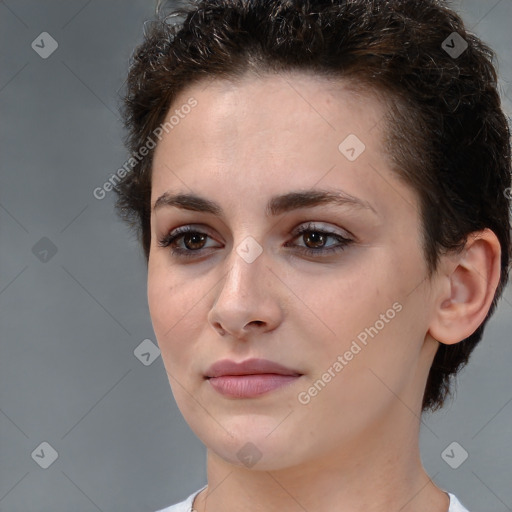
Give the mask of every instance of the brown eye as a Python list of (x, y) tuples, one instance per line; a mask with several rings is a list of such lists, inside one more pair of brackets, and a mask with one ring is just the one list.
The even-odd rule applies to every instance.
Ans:
[[(314, 224), (310, 223), (300, 227), (295, 233), (295, 239), (301, 241), (305, 245), (288, 243), (284, 246), (291, 246), (303, 254), (308, 256), (317, 257), (328, 256), (346, 249), (346, 248), (355, 241), (334, 232), (324, 231), (319, 229)], [(336, 242), (326, 246), (328, 239), (334, 240)]]
[(200, 233), (188, 233), (183, 235), (182, 236), (184, 245), (187, 249), (194, 250), (202, 249), (207, 238), (207, 235)]
[(323, 247), (325, 244), (326, 238), (323, 233), (316, 231), (309, 231), (303, 234), (303, 239), (308, 247), (312, 248), (316, 248)]
[(178, 228), (167, 234), (164, 238), (159, 240), (158, 245), (161, 247), (169, 247), (172, 255), (176, 257), (190, 258), (202, 256), (205, 250), (217, 248), (215, 246), (205, 245), (209, 239), (214, 240), (208, 234), (193, 228), (192, 226), (187, 226)]

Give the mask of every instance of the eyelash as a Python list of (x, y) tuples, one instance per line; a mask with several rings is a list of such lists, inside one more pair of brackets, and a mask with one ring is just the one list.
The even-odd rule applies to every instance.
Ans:
[[(304, 234), (313, 232), (325, 236), (335, 238), (340, 244), (334, 247), (314, 249), (297, 246), (300, 252), (304, 255), (315, 257), (322, 257), (343, 251), (355, 241), (332, 232), (324, 231), (317, 229), (314, 224), (309, 223), (303, 226), (294, 233), (294, 239), (299, 237)], [(169, 247), (186, 234), (196, 234), (209, 236), (209, 235), (190, 226), (184, 226), (174, 230), (158, 241), (159, 247)], [(193, 258), (200, 254), (203, 249), (194, 250), (171, 247), (170, 251), (173, 257), (182, 258)]]

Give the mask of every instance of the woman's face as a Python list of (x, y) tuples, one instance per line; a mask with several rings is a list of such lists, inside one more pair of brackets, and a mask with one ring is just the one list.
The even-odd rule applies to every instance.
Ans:
[[(151, 318), (176, 402), (189, 426), (211, 451), (230, 463), (248, 466), (244, 455), (253, 455), (260, 469), (279, 469), (320, 458), (336, 457), (367, 445), (379, 434), (400, 442), (418, 421), (423, 391), (436, 344), (427, 333), (434, 305), (422, 252), (417, 196), (392, 173), (383, 145), (385, 107), (375, 96), (350, 92), (342, 83), (335, 86), (320, 78), (294, 74), (247, 79), (236, 85), (221, 80), (196, 84), (182, 93), (172, 106), (173, 128), (165, 132), (155, 151), (152, 180), (151, 244), (148, 274), (148, 296)], [(299, 377), (268, 376), (207, 379), (209, 366), (224, 358), (239, 362), (252, 358), (266, 359), (293, 370)], [(166, 247), (158, 243), (184, 226), (196, 234), (182, 234)], [(200, 200), (172, 201), (177, 194), (198, 196), (214, 208), (207, 209)], [(320, 194), (329, 192), (340, 201), (319, 201)], [(270, 383), (278, 386), (273, 389), (263, 387)]]

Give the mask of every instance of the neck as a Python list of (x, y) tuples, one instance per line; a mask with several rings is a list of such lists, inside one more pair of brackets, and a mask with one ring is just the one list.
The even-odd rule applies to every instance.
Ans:
[(304, 462), (297, 466), (265, 471), (256, 469), (257, 464), (250, 469), (228, 463), (209, 449), (207, 460), (208, 487), (195, 499), (194, 508), (198, 512), (234, 512), (242, 509), (247, 512), (269, 512), (314, 510), (318, 512), (387, 512), (394, 509), (403, 512), (447, 512), (449, 505), (449, 497), (432, 483), (421, 463), (418, 443), (419, 433), (419, 418), (401, 404), (396, 404), (401, 414), (398, 422), (396, 414), (392, 415), (394, 421), (382, 422), (344, 445), (342, 449), (334, 450)]

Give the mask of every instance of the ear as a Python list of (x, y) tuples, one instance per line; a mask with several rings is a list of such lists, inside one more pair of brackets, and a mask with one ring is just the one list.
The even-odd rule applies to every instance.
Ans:
[(499, 241), (494, 232), (487, 228), (481, 231), (475, 232), (469, 235), (464, 250), (459, 254), (442, 256), (438, 272), (439, 286), (436, 286), (437, 294), (435, 307), (428, 332), (438, 341), (445, 344), (454, 344), (472, 335), (484, 320), (492, 303), (500, 279), (501, 259), (501, 249)]

